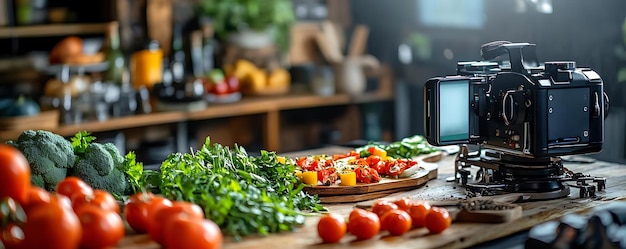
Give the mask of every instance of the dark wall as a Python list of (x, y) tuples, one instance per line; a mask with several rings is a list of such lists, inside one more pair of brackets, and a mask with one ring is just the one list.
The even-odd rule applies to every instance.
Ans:
[[(353, 23), (367, 24), (371, 29), (368, 50), (383, 61), (397, 65), (397, 45), (407, 37), (407, 33), (416, 31), (429, 37), (433, 45), (433, 57), (431, 61), (416, 63), (415, 66), (432, 67), (444, 67), (448, 69), (435, 69), (436, 73), (453, 73), (458, 60), (480, 60), (479, 48), (481, 44), (496, 40), (508, 40), (518, 42), (528, 42), (537, 44), (537, 52), (540, 61), (561, 60), (576, 60), (577, 65), (591, 67), (601, 75), (607, 85), (612, 85), (616, 79), (617, 59), (613, 53), (614, 47), (622, 41), (621, 26), (625, 19), (626, 1), (610, 0), (589, 1), (585, 0), (553, 0), (553, 14), (545, 14), (529, 9), (524, 13), (516, 13), (516, 4), (529, 1), (503, 0), (485, 0), (485, 27), (477, 30), (467, 30), (455, 28), (429, 28), (419, 24), (417, 14), (417, 0), (394, 0), (390, 1), (370, 0), (351, 0)], [(449, 47), (455, 55), (452, 59), (443, 58), (443, 51)]]

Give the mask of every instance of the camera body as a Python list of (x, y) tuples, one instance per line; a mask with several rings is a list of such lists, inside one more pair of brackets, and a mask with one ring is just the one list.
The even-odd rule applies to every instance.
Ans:
[[(477, 144), (512, 155), (524, 157), (547, 157), (598, 152), (602, 149), (604, 134), (604, 120), (608, 112), (608, 98), (603, 91), (603, 81), (596, 72), (588, 68), (577, 68), (575, 62), (568, 61), (546, 62), (541, 67), (536, 59), (535, 44), (502, 42), (493, 42), (481, 46), (482, 58), (488, 61), (470, 62), (458, 62), (457, 75), (432, 78), (427, 81), (424, 87), (425, 127), (425, 136), (432, 145), (469, 144)], [(491, 60), (505, 54), (509, 55), (510, 65), (502, 64)]]

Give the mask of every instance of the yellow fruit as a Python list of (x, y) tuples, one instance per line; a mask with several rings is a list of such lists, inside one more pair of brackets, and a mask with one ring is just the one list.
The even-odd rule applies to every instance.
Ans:
[(278, 68), (278, 69), (273, 70), (268, 77), (268, 81), (267, 83), (269, 87), (284, 87), (289, 85), (291, 80), (291, 79), (290, 75), (288, 71), (282, 68)]
[(259, 69), (251, 62), (243, 59), (239, 59), (235, 64), (233, 72), (232, 72), (234, 76), (241, 80), (246, 78), (251, 72), (256, 71)]
[(266, 87), (267, 83), (266, 73), (262, 70), (257, 69), (255, 70), (250, 72), (245, 79), (246, 85), (247, 83), (252, 91), (256, 91), (261, 90)]

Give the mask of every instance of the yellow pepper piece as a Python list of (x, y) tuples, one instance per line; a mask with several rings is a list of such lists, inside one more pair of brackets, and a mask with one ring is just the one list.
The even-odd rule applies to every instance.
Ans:
[(302, 181), (304, 184), (311, 185), (317, 185), (318, 180), (317, 173), (318, 172), (312, 171), (307, 171), (302, 173)]
[(286, 158), (282, 156), (277, 156), (277, 161), (282, 164), (286, 164)]
[(372, 155), (379, 156), (384, 159), (387, 157), (387, 151), (378, 147), (373, 147), (375, 146), (368, 148), (368, 152)]
[(303, 177), (303, 172), (299, 170), (296, 170), (295, 173), (295, 175), (301, 182)]
[(339, 173), (340, 181), (341, 179), (340, 185), (343, 186), (352, 186), (356, 185), (356, 173), (353, 171), (347, 171)]

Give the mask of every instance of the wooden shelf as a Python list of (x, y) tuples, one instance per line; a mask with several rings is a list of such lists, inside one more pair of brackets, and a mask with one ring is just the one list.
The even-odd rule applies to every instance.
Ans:
[(30, 26), (8, 27), (0, 27), (0, 38), (14, 38), (33, 37), (54, 36), (77, 35), (105, 33), (108, 23), (87, 23), (85, 24), (56, 24), (34, 25)]
[[(276, 136), (280, 131), (278, 119), (280, 118), (279, 112), (283, 110), (305, 109), (326, 106), (331, 106), (357, 104), (391, 100), (393, 98), (392, 94), (383, 92), (375, 92), (356, 97), (343, 94), (339, 94), (331, 96), (320, 96), (308, 94), (255, 97), (247, 97), (238, 102), (223, 104), (210, 104), (207, 108), (197, 111), (179, 111), (150, 113), (110, 119), (105, 121), (94, 121), (68, 125), (61, 125), (57, 128), (49, 131), (65, 136), (71, 136), (80, 131), (99, 132), (113, 131), (126, 129), (191, 121), (197, 121), (228, 117), (259, 114), (265, 115), (266, 149), (277, 150), (280, 146)], [(0, 132), (0, 141), (16, 139), (24, 130), (6, 130)]]

